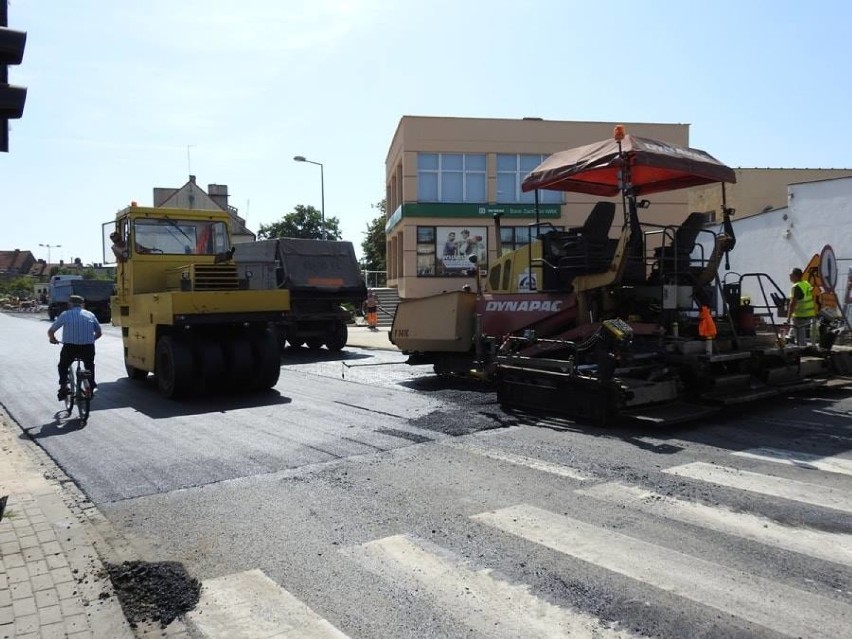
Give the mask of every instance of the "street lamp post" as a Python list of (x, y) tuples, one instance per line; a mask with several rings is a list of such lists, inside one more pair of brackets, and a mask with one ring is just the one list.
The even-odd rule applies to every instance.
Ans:
[(323, 164), (319, 162), (312, 161), (302, 156), (298, 155), (293, 158), (295, 162), (302, 162), (317, 165), (320, 167), (321, 181), (321, 219), (322, 239), (326, 240), (327, 238), (324, 211), (324, 187)]
[(49, 266), (51, 263), (51, 249), (54, 248), (59, 248), (63, 245), (58, 245), (44, 244), (40, 243), (39, 246), (47, 248), (48, 252), (48, 258), (47, 262)]

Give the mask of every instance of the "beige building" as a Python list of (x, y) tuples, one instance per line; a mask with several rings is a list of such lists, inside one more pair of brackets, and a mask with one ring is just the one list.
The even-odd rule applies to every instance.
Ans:
[(189, 181), (179, 188), (171, 188), (153, 187), (153, 207), (205, 210), (224, 210), (230, 215), (230, 223), (231, 239), (233, 243), (251, 242), (256, 240), (256, 235), (246, 227), (246, 221), (238, 215), (238, 209), (228, 204), (229, 193), (227, 185), (210, 184), (206, 193), (196, 182), (196, 176), (190, 174)]
[[(403, 116), (399, 122), (386, 158), (387, 244), (388, 285), (397, 288), (401, 298), (419, 297), (474, 284), (474, 272), (469, 256), (475, 254), (481, 267), (498, 256), (493, 215), (501, 214), (501, 245), (504, 252), (527, 244), (536, 217), (534, 193), (521, 193), (522, 178), (551, 153), (611, 138), (615, 124), (624, 124), (627, 133), (689, 147), (689, 124), (547, 121), (539, 118), (505, 119)], [(727, 201), (742, 216), (786, 205), (787, 183), (852, 175), (850, 170), (738, 169), (738, 184), (727, 186)], [(642, 212), (642, 222), (661, 225), (680, 224), (692, 210), (706, 213), (708, 223), (717, 219), (721, 210), (721, 187), (716, 185), (650, 196), (651, 206)], [(540, 191), (539, 220), (559, 228), (581, 225), (598, 198), (582, 194)], [(727, 164), (731, 163), (718, 150), (706, 148), (702, 149)], [(620, 231), (618, 217), (612, 232)]]
[[(736, 184), (726, 185), (726, 198), (729, 206), (735, 209), (734, 219), (746, 217), (788, 205), (788, 185), (852, 176), (852, 169), (738, 168), (734, 170), (737, 178)], [(722, 191), (721, 184), (690, 188), (689, 197), (690, 211), (704, 211), (716, 213), (721, 212)], [(718, 216), (709, 215), (708, 222), (720, 221)]]

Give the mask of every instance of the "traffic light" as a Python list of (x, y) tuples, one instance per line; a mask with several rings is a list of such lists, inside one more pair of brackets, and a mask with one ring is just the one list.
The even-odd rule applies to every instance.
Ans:
[(21, 118), (23, 113), (27, 91), (25, 87), (12, 86), (8, 84), (8, 65), (17, 65), (22, 62), (27, 33), (7, 28), (7, 4), (6, 0), (0, 0), (0, 152), (8, 152), (8, 120)]

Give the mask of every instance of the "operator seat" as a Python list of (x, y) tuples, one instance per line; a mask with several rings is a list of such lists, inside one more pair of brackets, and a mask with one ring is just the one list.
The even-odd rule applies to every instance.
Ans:
[(664, 279), (690, 274), (691, 255), (696, 245), (697, 238), (704, 225), (706, 217), (702, 212), (692, 212), (674, 233), (672, 244), (658, 247), (654, 250), (655, 263), (654, 268), (655, 275)]
[(545, 259), (554, 266), (559, 284), (563, 287), (569, 287), (575, 277), (582, 274), (606, 271), (609, 266), (615, 247), (609, 239), (609, 232), (615, 216), (616, 206), (614, 202), (598, 201), (581, 227), (573, 227), (561, 232), (553, 232), (543, 236), (545, 241), (544, 251)]

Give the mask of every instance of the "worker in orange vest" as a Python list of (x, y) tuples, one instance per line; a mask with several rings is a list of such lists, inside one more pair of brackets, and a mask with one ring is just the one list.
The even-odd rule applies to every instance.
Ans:
[(367, 298), (363, 301), (362, 309), (368, 325), (371, 330), (377, 330), (377, 319), (378, 301), (372, 289), (368, 291)]

